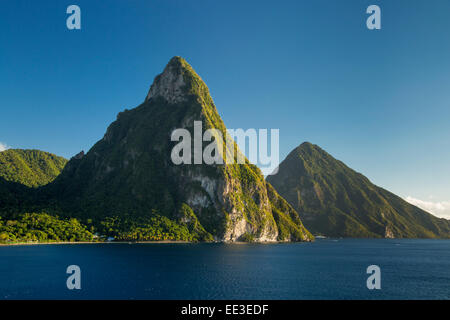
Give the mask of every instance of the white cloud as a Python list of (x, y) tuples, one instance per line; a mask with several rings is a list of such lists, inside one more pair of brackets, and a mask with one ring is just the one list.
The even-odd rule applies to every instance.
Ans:
[(5, 144), (1, 142), (0, 143), (0, 152), (4, 151), (10, 148), (10, 147)]
[(409, 196), (405, 198), (406, 201), (422, 209), (438, 217), (443, 218), (450, 219), (450, 201), (432, 202), (434, 201), (426, 201), (414, 198), (410, 196)]

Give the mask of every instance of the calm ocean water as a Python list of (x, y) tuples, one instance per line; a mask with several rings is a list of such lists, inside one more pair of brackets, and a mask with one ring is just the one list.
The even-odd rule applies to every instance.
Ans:
[[(450, 240), (394, 240), (320, 239), (313, 243), (279, 244), (266, 245), (260, 244), (105, 244), (20, 246), (0, 247), (0, 299), (450, 299)], [(366, 286), (366, 267), (374, 264), (381, 268), (381, 290), (368, 290)], [(68, 290), (66, 286), (66, 268), (70, 265), (78, 265), (81, 269), (81, 290)]]

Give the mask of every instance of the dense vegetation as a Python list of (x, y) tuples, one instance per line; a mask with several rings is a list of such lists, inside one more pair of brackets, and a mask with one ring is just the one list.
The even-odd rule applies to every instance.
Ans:
[(267, 178), (280, 195), (284, 197), (299, 213), (305, 226), (312, 232), (329, 236), (348, 237), (394, 237), (421, 238), (450, 237), (450, 221), (438, 218), (408, 203), (399, 197), (373, 184), (363, 175), (354, 171), (341, 162), (337, 160), (317, 146), (309, 143), (304, 143), (291, 152), (280, 165), (278, 174)]
[[(313, 237), (306, 227), (315, 233), (330, 236), (361, 237), (450, 237), (450, 222), (430, 215), (389, 192), (372, 184), (367, 178), (349, 168), (315, 145), (305, 143), (294, 150), (280, 165), (278, 174), (265, 180), (259, 169), (246, 159), (244, 164), (214, 165), (175, 165), (169, 160), (174, 143), (169, 138), (174, 128), (185, 128), (193, 135), (193, 121), (202, 121), (204, 130), (211, 128), (219, 129), (226, 140), (226, 127), (219, 115), (206, 85), (185, 60), (175, 56), (152, 86), (153, 92), (167, 92), (174, 90), (172, 97), (150, 96), (137, 108), (119, 113), (116, 120), (108, 128), (104, 137), (93, 146), (87, 154), (81, 153), (69, 161), (51, 154), (36, 150), (8, 150), (0, 153), (0, 241), (83, 241), (108, 237), (128, 241), (180, 240), (187, 241), (237, 240), (251, 242), (263, 239), (286, 241), (311, 241)], [(231, 150), (220, 150), (225, 159)], [(241, 153), (235, 143), (236, 152)]]
[(63, 218), (45, 213), (27, 213), (20, 214), (14, 219), (4, 219), (0, 218), (0, 243), (45, 242), (65, 242), (90, 241), (94, 240), (99, 241), (103, 241), (111, 237), (119, 241), (188, 241), (192, 242), (203, 241), (213, 241), (212, 236), (203, 230), (196, 229), (195, 225), (183, 223), (178, 223), (163, 216), (158, 215), (154, 213), (149, 217), (107, 217), (100, 221), (95, 221), (88, 219), (83, 223), (74, 218)]
[[(152, 97), (136, 108), (119, 113), (116, 120), (108, 128), (104, 137), (94, 145), (85, 156), (72, 158), (54, 182), (42, 188), (40, 199), (46, 198), (65, 214), (84, 220), (102, 221), (109, 217), (121, 217), (120, 223), (125, 225), (117, 229), (119, 238), (127, 239), (140, 238), (159, 238), (158, 233), (147, 230), (145, 225), (138, 228), (125, 222), (144, 219), (156, 219), (149, 224), (160, 222), (158, 228), (169, 228), (169, 220), (181, 226), (177, 232), (179, 238), (187, 239), (192, 236), (194, 240), (221, 239), (226, 236), (238, 240), (231, 230), (243, 219), (251, 226), (252, 234), (255, 238), (270, 235), (276, 239), (277, 228), (263, 175), (257, 167), (250, 164), (220, 165), (173, 165), (170, 155), (175, 142), (170, 141), (171, 132), (176, 128), (185, 128), (193, 135), (193, 122), (200, 119), (203, 123), (203, 129), (216, 128), (226, 135), (226, 128), (219, 115), (206, 85), (184, 59), (175, 56), (169, 63), (164, 72), (171, 72), (170, 80), (182, 77), (184, 84), (179, 90), (183, 100), (172, 104), (160, 96)], [(287, 229), (283, 238), (311, 240), (309, 233), (304, 237), (290, 237), (291, 229)], [(158, 75), (152, 87), (164, 86), (163, 75)], [(187, 237), (182, 226), (196, 229)], [(292, 224), (297, 224), (289, 214), (284, 217)], [(219, 188), (226, 188), (228, 192), (220, 192)], [(167, 219), (157, 218), (152, 212)], [(279, 197), (278, 193), (273, 193), (273, 197)], [(297, 232), (304, 232), (301, 227)]]
[(278, 240), (283, 241), (303, 241), (309, 238), (313, 238), (312, 234), (305, 228), (299, 216), (299, 215), (287, 201), (278, 195), (274, 188), (267, 182), (267, 188), (270, 201), (272, 207), (273, 213), (274, 218), (277, 224), (279, 234), (278, 236)]
[(10, 149), (0, 153), (0, 177), (7, 181), (16, 182), (29, 187), (37, 187), (47, 184), (55, 179), (60, 173), (68, 161), (61, 157), (43, 151), (35, 150)]
[(115, 240), (124, 241), (188, 241), (192, 242), (203, 241), (211, 241), (213, 240), (212, 236), (206, 233), (199, 233), (191, 229), (187, 225), (178, 223), (163, 216), (158, 215), (154, 215), (150, 217), (136, 217), (132, 218), (128, 217), (110, 217), (101, 221), (98, 229), (99, 233), (115, 238)]
[(4, 221), (0, 217), (0, 243), (23, 242), (48, 242), (71, 241), (93, 241), (93, 234), (86, 229), (77, 219), (73, 218), (67, 219), (63, 219), (43, 213), (24, 213), (26, 214), (21, 214), (14, 220), (8, 220)]

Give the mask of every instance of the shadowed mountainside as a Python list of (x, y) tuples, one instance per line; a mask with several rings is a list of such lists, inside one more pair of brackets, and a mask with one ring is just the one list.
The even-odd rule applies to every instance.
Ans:
[(348, 167), (342, 162), (334, 158), (318, 146), (306, 142), (294, 149), (281, 163), (277, 175), (267, 176), (267, 181), (297, 210), (306, 227), (315, 234), (337, 237), (385, 237), (408, 238), (450, 238), (450, 220), (440, 219), (409, 203), (392, 193), (371, 183), (366, 177)]

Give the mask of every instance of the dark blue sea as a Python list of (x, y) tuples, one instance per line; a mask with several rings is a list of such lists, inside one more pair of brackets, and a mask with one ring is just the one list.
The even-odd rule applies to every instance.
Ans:
[[(6, 246), (0, 247), (0, 299), (450, 299), (450, 240), (346, 239), (320, 239), (312, 243), (272, 244), (128, 244), (111, 243), (99, 244)], [(66, 270), (69, 265), (78, 265), (81, 270), (81, 290), (68, 290), (66, 284), (67, 277)], [(369, 290), (365, 284), (369, 275), (365, 272), (369, 265), (379, 265), (381, 272), (381, 290)]]

